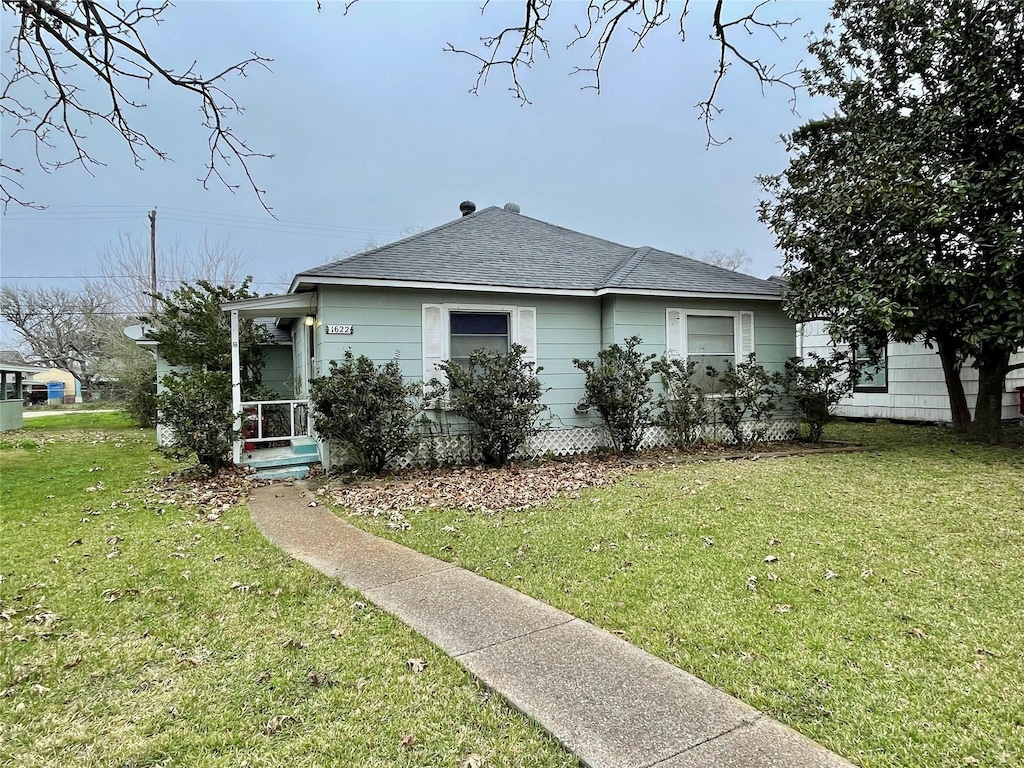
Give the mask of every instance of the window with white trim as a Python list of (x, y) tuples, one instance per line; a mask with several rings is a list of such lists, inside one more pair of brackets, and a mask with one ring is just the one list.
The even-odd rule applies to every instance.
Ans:
[(438, 365), (447, 359), (465, 365), (470, 353), (478, 348), (507, 353), (513, 343), (525, 347), (524, 361), (537, 363), (536, 338), (536, 309), (532, 307), (449, 303), (451, 304), (422, 304), (422, 354), (424, 383), (436, 378), (442, 380), (444, 376)]
[(480, 349), (507, 355), (510, 348), (511, 317), (509, 313), (497, 312), (452, 311), (449, 315), (449, 359), (467, 369), (470, 353)]
[(887, 381), (887, 350), (885, 345), (878, 348), (872, 349), (861, 347), (854, 345), (855, 360), (858, 370), (857, 378), (854, 388), (854, 392), (873, 393), (884, 393), (888, 392)]
[(714, 310), (693, 310), (670, 308), (666, 311), (667, 354), (696, 362), (693, 379), (698, 386), (709, 388), (714, 384), (707, 374), (707, 367), (711, 367), (720, 373), (726, 369), (727, 363), (738, 363), (754, 352), (753, 312), (745, 312)]

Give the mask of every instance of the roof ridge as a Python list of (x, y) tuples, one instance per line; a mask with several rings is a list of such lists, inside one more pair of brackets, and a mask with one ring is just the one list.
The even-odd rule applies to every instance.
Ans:
[(643, 260), (652, 249), (648, 246), (642, 246), (635, 249), (629, 254), (617, 265), (608, 273), (608, 275), (595, 287), (600, 288), (613, 287), (627, 277)]
[(359, 253), (354, 254), (299, 272), (294, 276), (315, 274), (319, 271), (343, 262), (349, 263), (361, 258), (378, 253), (386, 249), (418, 239), (455, 225), (467, 219), (472, 218), (490, 210), (501, 210), (494, 206), (489, 206), (473, 213), (448, 221), (434, 227), (376, 247)]

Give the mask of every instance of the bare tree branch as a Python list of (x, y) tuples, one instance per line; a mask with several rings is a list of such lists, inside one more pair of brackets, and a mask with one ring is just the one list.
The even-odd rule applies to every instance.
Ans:
[[(773, 0), (763, 0), (749, 12), (730, 20), (723, 18), (724, 0), (715, 0), (710, 39), (719, 42), (719, 57), (709, 96), (696, 105), (707, 130), (707, 146), (724, 144), (728, 139), (720, 140), (712, 134), (711, 122), (722, 111), (716, 104), (720, 86), (731, 65), (738, 62), (754, 73), (762, 87), (778, 85), (790, 90), (793, 107), (799, 86), (799, 68), (779, 75), (772, 65), (745, 54), (735, 39), (735, 33), (742, 29), (748, 36), (765, 29), (780, 40), (784, 39), (779, 30), (794, 24), (797, 20), (764, 20), (757, 15)], [(567, 46), (571, 48), (587, 40), (594, 40), (595, 44), (590, 56), (594, 66), (573, 68), (572, 74), (588, 74), (593, 81), (581, 87), (600, 91), (602, 68), (611, 43), (623, 35), (622, 29), (627, 29), (632, 39), (632, 51), (642, 48), (649, 34), (671, 20), (670, 0), (589, 0), (586, 4), (586, 22), (575, 24), (575, 36)], [(555, 0), (522, 0), (525, 13), (523, 23), (505, 28), (495, 34), (479, 39), (484, 52), (465, 49), (448, 42), (444, 50), (472, 57), (480, 65), (472, 92), (477, 94), (494, 68), (507, 70), (512, 80), (510, 90), (524, 105), (530, 102), (520, 78), (521, 69), (534, 65), (534, 54), (538, 47), (547, 55), (550, 41), (544, 34)], [(686, 20), (690, 12), (691, 0), (680, 0), (678, 14), (678, 35), (683, 42), (686, 38)], [(486, 13), (490, 0), (485, 0), (480, 13)], [(638, 23), (628, 26), (631, 20)], [(349, 7), (357, 0), (350, 0)]]
[[(4, 8), (18, 19), (7, 50), (13, 61), (0, 96), (0, 115), (11, 118), (18, 126), (13, 135), (28, 133), (33, 136), (38, 164), (47, 173), (75, 163), (91, 173), (91, 167), (104, 163), (88, 151), (82, 127), (103, 121), (123, 137), (136, 166), (141, 167), (148, 156), (170, 159), (146, 134), (133, 126), (133, 112), (147, 106), (132, 94), (160, 83), (192, 94), (200, 101), (203, 127), (209, 131), (207, 169), (201, 180), (205, 188), (213, 178), (234, 192), (241, 185), (230, 181), (224, 168), (236, 163), (263, 207), (270, 213), (262, 190), (257, 185), (249, 169), (250, 160), (274, 156), (254, 151), (230, 126), (229, 117), (244, 112), (240, 104), (225, 91), (224, 82), (235, 76), (246, 77), (253, 67), (267, 68), (271, 60), (255, 54), (207, 78), (197, 71), (195, 61), (181, 74), (152, 57), (143, 37), (162, 22), (162, 15), (172, 4), (167, 0), (136, 0), (132, 3), (89, 0), (1, 0)], [(14, 190), (22, 186), (10, 175), (21, 171), (2, 164), (0, 195), (5, 211), (8, 204), (27, 205)], [(35, 100), (21, 96), (36, 93)]]

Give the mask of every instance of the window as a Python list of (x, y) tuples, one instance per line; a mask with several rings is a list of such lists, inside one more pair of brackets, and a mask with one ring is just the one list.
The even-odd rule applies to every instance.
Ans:
[(873, 393), (887, 393), (887, 351), (885, 346), (873, 349), (862, 348), (854, 345), (854, 354), (859, 373), (854, 389), (855, 392)]
[(707, 367), (711, 366), (721, 373), (729, 362), (735, 364), (754, 352), (753, 335), (753, 312), (711, 311), (690, 311), (670, 308), (666, 312), (667, 353), (671, 356), (684, 358), (695, 362), (694, 381), (698, 386), (707, 386), (711, 383), (706, 373)]
[(726, 370), (727, 364), (736, 362), (735, 317), (726, 316), (687, 315), (686, 320), (686, 358), (696, 363), (693, 378), (695, 384), (705, 388), (712, 382), (706, 371), (709, 366), (722, 373)]
[(506, 313), (454, 311), (449, 314), (449, 359), (464, 367), (468, 367), (468, 360), (471, 353), (476, 350), (481, 349), (504, 354), (508, 352), (510, 347), (510, 315)]
[(536, 326), (536, 309), (531, 307), (500, 305), (452, 304), (422, 304), (422, 347), (423, 381), (428, 382), (436, 378), (443, 380), (444, 376), (438, 365), (446, 359), (465, 365), (471, 352), (481, 348), (506, 353), (514, 343), (525, 347), (524, 361), (537, 363)]

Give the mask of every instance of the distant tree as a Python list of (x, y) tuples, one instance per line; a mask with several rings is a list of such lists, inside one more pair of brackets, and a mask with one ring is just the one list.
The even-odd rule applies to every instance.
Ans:
[(95, 379), (99, 374), (98, 361), (111, 334), (118, 330), (119, 319), (109, 313), (110, 300), (108, 294), (98, 286), (87, 286), (79, 290), (6, 285), (0, 288), (0, 316), (9, 322), (31, 351), (27, 356), (29, 362), (53, 367), (69, 372), (81, 385), (83, 391), (91, 391)]
[(704, 252), (704, 255), (692, 257), (712, 265), (738, 272), (747, 272), (751, 264), (751, 259), (744, 249), (736, 249), (730, 253), (715, 249)]
[[(98, 254), (97, 272), (102, 277), (104, 288), (113, 302), (112, 307), (126, 315), (138, 316), (149, 313), (152, 305), (151, 253), (149, 241), (128, 233), (120, 233), (116, 241), (109, 241)], [(179, 284), (205, 280), (215, 285), (232, 285), (240, 283), (243, 276), (246, 262), (240, 251), (232, 247), (228, 238), (212, 241), (204, 237), (194, 249), (184, 249), (177, 242), (167, 247), (159, 248), (157, 254), (157, 291), (172, 292)]]
[[(987, 441), (999, 440), (1002, 393), (1012, 351), (1024, 345), (1024, 114), (1024, 8), (1018, 0), (928, 0), (912, 3), (879, 3), (866, 0), (835, 0), (832, 13), (842, 24), (810, 45), (820, 65), (808, 75), (811, 92), (837, 100), (835, 115), (805, 124), (786, 140), (793, 157), (782, 175), (761, 179), (771, 199), (762, 203), (761, 218), (774, 231), (789, 283), (788, 309), (799, 320), (825, 318), (835, 338), (869, 348), (881, 340), (911, 341), (917, 338), (937, 347), (949, 393), (955, 427)], [(960, 379), (960, 367), (967, 358), (978, 371), (979, 385), (973, 425)]]
[[(124, 2), (88, 0), (2, 0), (3, 11), (14, 17), (7, 49), (9, 61), (4, 68), (5, 85), (0, 93), (0, 117), (10, 120), (34, 140), (36, 156), (43, 170), (52, 171), (76, 163), (87, 170), (104, 163), (88, 150), (86, 129), (103, 123), (122, 137), (137, 167), (149, 157), (170, 159), (135, 123), (134, 114), (160, 85), (192, 94), (198, 103), (202, 126), (209, 131), (206, 171), (202, 181), (205, 187), (213, 178), (233, 190), (243, 182), (250, 186), (264, 206), (263, 191), (257, 187), (247, 165), (255, 157), (272, 157), (253, 151), (228, 122), (243, 109), (225, 90), (226, 81), (235, 76), (246, 76), (253, 67), (266, 68), (271, 60), (254, 54), (209, 76), (199, 73), (195, 58), (179, 69), (153, 52), (147, 42), (172, 4), (169, 0), (139, 0)], [(23, 194), (19, 176), (24, 170), (0, 161), (0, 203), (40, 207)], [(225, 174), (225, 167), (236, 161), (244, 181), (233, 183)]]

